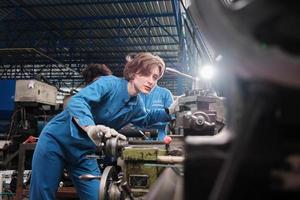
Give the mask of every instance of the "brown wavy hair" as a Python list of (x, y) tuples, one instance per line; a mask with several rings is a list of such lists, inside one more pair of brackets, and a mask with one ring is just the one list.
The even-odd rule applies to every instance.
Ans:
[(131, 80), (133, 79), (135, 74), (137, 74), (147, 76), (151, 74), (151, 70), (154, 66), (158, 66), (159, 68), (159, 77), (160, 79), (163, 75), (165, 68), (165, 63), (161, 57), (160, 59), (160, 57), (147, 52), (143, 52), (135, 55), (136, 56), (131, 55), (126, 57), (127, 62), (124, 69), (123, 74), (124, 78), (127, 80)]
[(85, 84), (89, 84), (94, 81), (94, 79), (100, 76), (103, 76), (112, 75), (112, 71), (104, 64), (89, 64), (82, 72), (82, 76), (83, 76), (85, 83)]

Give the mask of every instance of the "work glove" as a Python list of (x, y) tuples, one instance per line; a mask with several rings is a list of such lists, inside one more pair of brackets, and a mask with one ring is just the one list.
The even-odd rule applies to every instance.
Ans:
[(168, 109), (169, 110), (169, 114), (173, 114), (177, 111), (179, 111), (179, 105), (178, 107), (179, 101), (179, 99), (185, 95), (180, 95), (182, 96), (178, 96), (170, 106)]
[(121, 140), (125, 140), (127, 139), (124, 135), (120, 134), (114, 129), (107, 127), (103, 125), (92, 125), (94, 126), (89, 126), (86, 128), (87, 132), (88, 135), (93, 142), (98, 146), (100, 146), (102, 142), (103, 142), (112, 137), (117, 137)]

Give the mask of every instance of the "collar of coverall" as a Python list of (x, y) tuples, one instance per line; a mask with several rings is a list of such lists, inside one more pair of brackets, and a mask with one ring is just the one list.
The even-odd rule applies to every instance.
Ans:
[(127, 89), (128, 81), (124, 79), (123, 79), (121, 92), (123, 92), (123, 96), (122, 94), (123, 100), (121, 100), (125, 103), (127, 103), (127, 105), (136, 105), (138, 101), (136, 100), (138, 100), (137, 96), (130, 96), (128, 92), (128, 87)]

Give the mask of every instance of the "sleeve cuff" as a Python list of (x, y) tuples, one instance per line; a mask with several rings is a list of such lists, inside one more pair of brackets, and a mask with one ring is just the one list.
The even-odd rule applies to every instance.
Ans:
[(84, 118), (80, 118), (78, 119), (79, 123), (80, 126), (84, 126), (95, 125), (94, 121), (91, 119), (87, 117), (82, 117)]

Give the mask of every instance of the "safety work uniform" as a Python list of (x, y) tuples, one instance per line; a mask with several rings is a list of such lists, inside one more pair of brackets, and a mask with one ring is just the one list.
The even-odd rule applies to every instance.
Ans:
[[(170, 106), (173, 102), (173, 97), (171, 92), (166, 88), (160, 87), (161, 86), (156, 86), (149, 94), (145, 94), (141, 93), (139, 94), (143, 100), (147, 112), (149, 112), (153, 109), (162, 109), (170, 107)], [(166, 135), (166, 130), (167, 122), (158, 122), (150, 126), (145, 127), (143, 128), (152, 129), (157, 129), (158, 131), (158, 135), (157, 140), (162, 141)]]
[(85, 132), (78, 129), (72, 120), (73, 117), (78, 119), (80, 125), (83, 126), (101, 124), (118, 130), (126, 124), (131, 123), (141, 126), (146, 126), (161, 121), (169, 121), (170, 117), (163, 109), (146, 112), (142, 101), (139, 95), (131, 97), (128, 93), (127, 85), (129, 81), (113, 76), (105, 76), (97, 80), (90, 85), (84, 88), (71, 98), (65, 110), (53, 118), (44, 128), (40, 136), (33, 156), (32, 167), (32, 172), (30, 190), (30, 199), (33, 200), (55, 199), (55, 195), (64, 168), (67, 169), (81, 199), (88, 200), (98, 200), (99, 194), (99, 187), (100, 181), (95, 179), (88, 181), (78, 179), (79, 176), (85, 174), (100, 175), (100, 173), (96, 160), (86, 158), (87, 155), (94, 154), (96, 146)]

